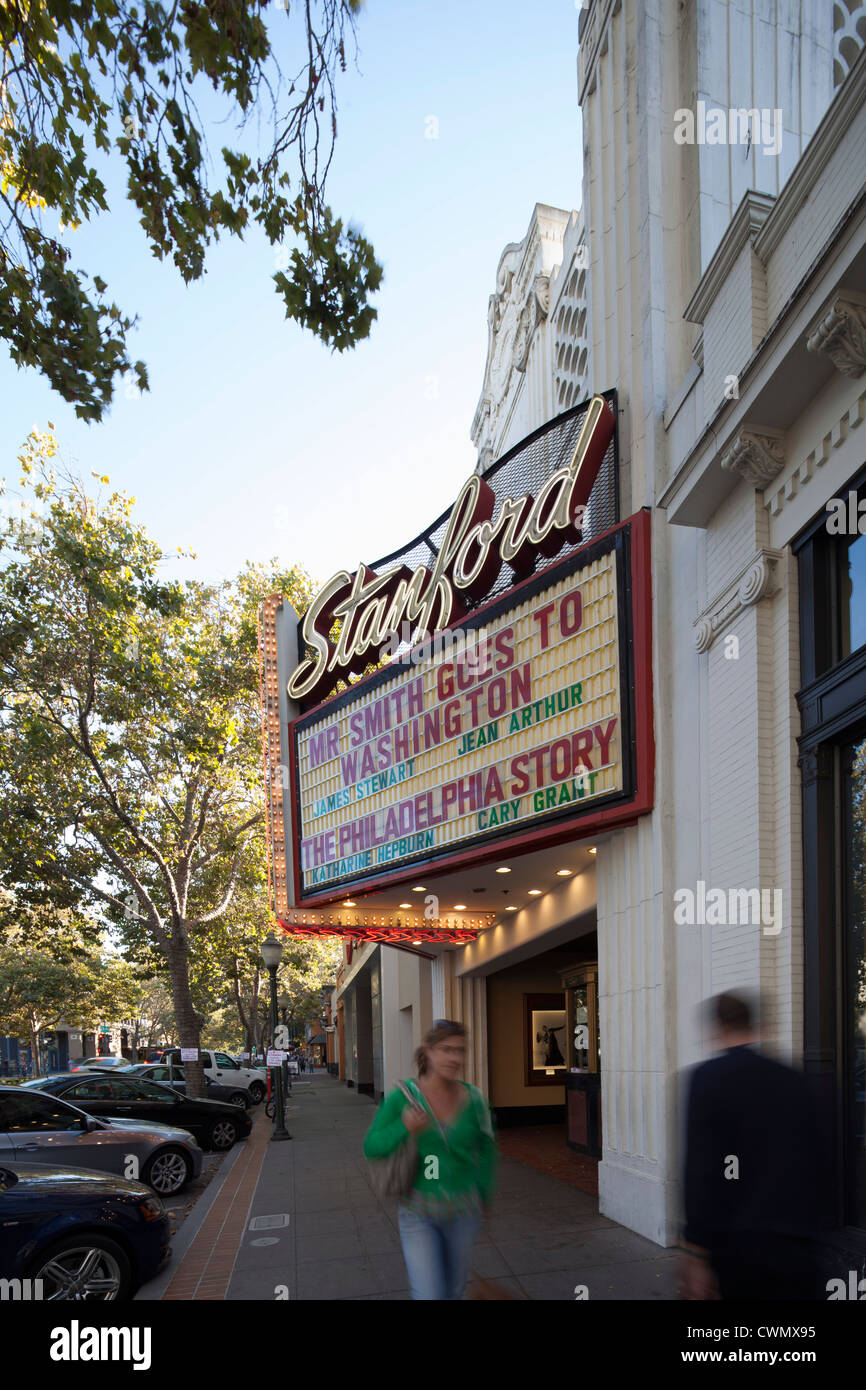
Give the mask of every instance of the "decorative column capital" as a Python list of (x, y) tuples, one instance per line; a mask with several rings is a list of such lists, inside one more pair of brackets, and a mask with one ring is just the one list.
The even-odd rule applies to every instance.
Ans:
[(832, 750), (826, 745), (820, 745), (815, 748), (801, 753), (798, 760), (803, 785), (808, 786), (820, 781), (828, 782), (832, 780), (833, 774), (833, 759)]
[(807, 349), (815, 354), (825, 353), (839, 371), (851, 378), (859, 378), (866, 370), (866, 302), (851, 292), (835, 295), (807, 339)]
[(776, 580), (778, 563), (781, 558), (780, 552), (762, 549), (694, 622), (694, 641), (696, 652), (702, 653), (708, 650), (722, 631), (727, 629), (743, 610), (776, 593), (778, 588)]
[(780, 431), (764, 429), (759, 431), (744, 428), (737, 433), (722, 453), (721, 466), (725, 471), (737, 472), (757, 490), (763, 490), (783, 469), (785, 462), (783, 435)]

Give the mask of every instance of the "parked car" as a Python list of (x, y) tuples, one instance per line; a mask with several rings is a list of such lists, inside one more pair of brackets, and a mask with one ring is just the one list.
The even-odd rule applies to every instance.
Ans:
[(0, 1165), (0, 1278), (42, 1280), (42, 1301), (115, 1301), (131, 1297), (142, 1284), (154, 1276), (170, 1254), (170, 1222), (161, 1200), (142, 1183), (95, 1171), (47, 1164)]
[(26, 1086), (0, 1086), (0, 1166), (43, 1164), (89, 1168), (125, 1177), (129, 1156), (136, 1157), (141, 1181), (163, 1196), (175, 1194), (201, 1173), (203, 1152), (187, 1129), (149, 1122), (120, 1119), (100, 1120), (60, 1098)]
[(100, 1056), (96, 1057), (78, 1059), (69, 1065), (69, 1071), (74, 1072), (88, 1069), (94, 1067), (107, 1070), (129, 1066), (129, 1059), (121, 1056)]
[(170, 1086), (129, 1073), (100, 1074), (92, 1069), (89, 1075), (69, 1075), (30, 1082), (25, 1089), (61, 1097), (87, 1114), (102, 1118), (152, 1122), (189, 1130), (201, 1147), (221, 1151), (230, 1149), (237, 1140), (248, 1136), (253, 1123), (244, 1107), (217, 1100), (188, 1098)]
[[(140, 1064), (133, 1068), (128, 1068), (122, 1075), (135, 1074), (145, 1079), (164, 1083), (186, 1095), (186, 1075), (183, 1065), (163, 1063), (153, 1064)], [(248, 1108), (252, 1103), (248, 1088), (240, 1085), (223, 1085), (211, 1081), (205, 1076), (205, 1086), (206, 1098)]]
[[(201, 1048), (200, 1055), (205, 1075), (208, 1079), (223, 1085), (238, 1085), (246, 1087), (254, 1104), (260, 1103), (266, 1092), (267, 1073), (265, 1069), (241, 1066), (225, 1053)], [(180, 1049), (171, 1049), (164, 1052), (161, 1061), (173, 1064), (181, 1064)]]

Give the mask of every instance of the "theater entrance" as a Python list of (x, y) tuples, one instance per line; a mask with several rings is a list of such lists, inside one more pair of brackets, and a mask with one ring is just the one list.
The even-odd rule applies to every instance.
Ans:
[(598, 990), (597, 936), (594, 928), (486, 976), (489, 1097), (494, 1110), (502, 1152), (597, 1196), (597, 1166), (601, 1156), (601, 1089)]

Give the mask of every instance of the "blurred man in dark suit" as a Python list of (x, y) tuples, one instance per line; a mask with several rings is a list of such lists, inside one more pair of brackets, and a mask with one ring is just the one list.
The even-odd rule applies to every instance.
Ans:
[(721, 994), (708, 1003), (720, 1054), (696, 1067), (691, 1079), (687, 1115), (684, 1185), (683, 1292), (686, 1299), (812, 1299), (823, 1296), (819, 1287), (813, 1243), (818, 1234), (821, 1167), (819, 1160), (821, 1140), (803, 1075), (759, 1053), (749, 1003), (735, 994)]

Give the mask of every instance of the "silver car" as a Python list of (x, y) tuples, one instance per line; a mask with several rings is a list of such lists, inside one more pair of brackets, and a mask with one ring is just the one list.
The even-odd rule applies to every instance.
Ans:
[(59, 1098), (29, 1089), (0, 1086), (0, 1164), (39, 1163), (104, 1171), (145, 1183), (162, 1196), (173, 1195), (201, 1172), (203, 1154), (192, 1135), (186, 1130), (150, 1122), (94, 1118)]

